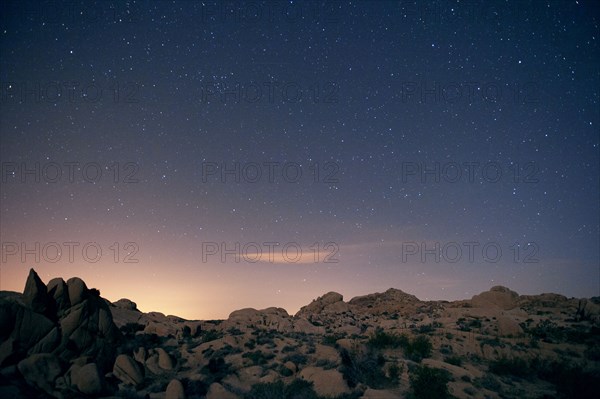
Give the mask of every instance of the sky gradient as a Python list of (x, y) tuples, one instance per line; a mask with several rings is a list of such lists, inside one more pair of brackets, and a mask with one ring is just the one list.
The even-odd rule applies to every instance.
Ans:
[(596, 1), (472, 2), (452, 1), (216, 2), (147, 0), (126, 2), (3, 2), (0, 19), (0, 231), (2, 246), (0, 289), (22, 291), (29, 268), (34, 267), (45, 282), (56, 276), (79, 276), (109, 299), (132, 298), (141, 309), (199, 319), (226, 318), (231, 311), (246, 307), (280, 306), (292, 313), (326, 291), (338, 291), (347, 298), (397, 287), (422, 299), (463, 299), (500, 284), (524, 294), (552, 292), (579, 297), (600, 296), (599, 131), (600, 53), (598, 48), (600, 7)]

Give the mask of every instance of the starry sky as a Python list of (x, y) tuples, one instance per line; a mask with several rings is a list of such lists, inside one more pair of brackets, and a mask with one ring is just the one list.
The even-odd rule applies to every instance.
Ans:
[(200, 319), (226, 318), (235, 308), (281, 306), (291, 313), (328, 291), (342, 292), (346, 299), (395, 287), (424, 299), (462, 299), (502, 284), (522, 294), (553, 292), (579, 297), (600, 296), (599, 150), (600, 103), (599, 3), (595, 1), (289, 1), (217, 2), (148, 0), (144, 1), (2, 1), (0, 20), (0, 231), (2, 246), (0, 289), (22, 291), (29, 268), (34, 267), (43, 279), (79, 276), (109, 299), (131, 298), (140, 309)]

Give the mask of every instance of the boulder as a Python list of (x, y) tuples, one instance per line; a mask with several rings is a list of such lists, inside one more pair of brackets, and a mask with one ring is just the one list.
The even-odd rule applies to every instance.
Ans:
[(325, 370), (319, 367), (307, 367), (302, 369), (299, 374), (302, 379), (312, 382), (316, 393), (321, 396), (339, 396), (351, 392), (341, 373), (335, 369)]
[(317, 314), (321, 312), (326, 306), (334, 304), (334, 303), (343, 301), (343, 297), (341, 294), (334, 292), (329, 292), (324, 295), (314, 300), (309, 304), (301, 308), (296, 314), (296, 316), (303, 315), (308, 315)]
[(61, 278), (54, 278), (48, 282), (47, 289), (49, 297), (50, 296), (55, 300), (56, 306), (59, 315), (67, 309), (71, 307), (69, 296), (68, 289), (66, 282)]
[(137, 308), (137, 304), (129, 299), (123, 298), (113, 303), (114, 306), (118, 308), (128, 310), (135, 311), (139, 311)]
[(522, 328), (517, 321), (509, 317), (505, 316), (498, 316), (497, 318), (498, 334), (501, 336), (509, 336), (516, 337), (520, 336), (524, 333)]
[(94, 363), (90, 363), (80, 367), (75, 367), (71, 374), (71, 381), (72, 385), (76, 386), (79, 391), (85, 394), (92, 395), (98, 394), (102, 392), (103, 386), (101, 375), (96, 364)]
[(113, 374), (120, 380), (124, 383), (136, 387), (140, 386), (143, 382), (144, 379), (143, 370), (137, 362), (127, 355), (122, 354), (117, 356), (113, 369)]
[(471, 300), (471, 304), (473, 307), (490, 308), (497, 308), (505, 310), (509, 310), (518, 306), (519, 294), (503, 286), (494, 286), (490, 290), (477, 295), (473, 296)]
[(158, 366), (163, 369), (166, 370), (172, 370), (174, 366), (173, 361), (170, 355), (162, 348), (158, 348), (157, 347), (156, 352), (158, 355)]
[(19, 344), (23, 349), (27, 350), (36, 344), (50, 333), (50, 332), (56, 325), (44, 315), (37, 313), (26, 307), (20, 306), (16, 310), (15, 324), (11, 335)]
[(62, 369), (59, 360), (56, 356), (49, 354), (34, 354), (19, 362), (17, 366), (17, 369), (29, 384), (41, 389), (50, 395), (54, 395), (55, 387), (55, 380), (61, 375)]
[(210, 384), (210, 386), (205, 399), (239, 399), (239, 396), (233, 393), (226, 390), (221, 384), (217, 383)]
[(148, 356), (148, 355), (147, 351), (145, 347), (140, 347), (136, 350), (134, 350), (133, 356), (134, 354), (134, 359), (141, 364), (144, 364)]
[(297, 318), (293, 324), (293, 331), (302, 333), (311, 334), (321, 334), (325, 332), (325, 328), (321, 326), (317, 326), (308, 320), (304, 318)]
[(77, 277), (73, 277), (67, 281), (68, 294), (70, 301), (72, 307), (82, 302), (87, 296), (89, 291), (84, 281)]
[(167, 386), (165, 394), (165, 399), (185, 399), (186, 397), (183, 385), (182, 384), (179, 380), (173, 378)]
[(55, 313), (55, 307), (54, 300), (48, 295), (46, 287), (37, 274), (32, 268), (30, 270), (23, 293), (23, 297), (22, 298), (25, 305), (37, 313), (52, 317)]
[(32, 347), (28, 350), (28, 354), (41, 353), (50, 353), (59, 345), (61, 337), (58, 327), (54, 327), (49, 333), (40, 340)]

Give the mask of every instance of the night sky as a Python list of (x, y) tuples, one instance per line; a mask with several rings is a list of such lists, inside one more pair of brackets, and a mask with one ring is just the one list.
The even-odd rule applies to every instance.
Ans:
[(109, 299), (131, 298), (141, 309), (192, 318), (224, 318), (236, 308), (278, 306), (293, 313), (319, 295), (335, 290), (348, 298), (395, 287), (424, 299), (462, 299), (501, 284), (523, 294), (554, 292), (577, 297), (600, 296), (599, 134), (600, 118), (600, 4), (596, 1), (405, 1), (251, 2), (149, 1), (48, 2), (2, 1), (0, 24), (0, 157), (2, 168), (0, 191), (1, 290), (22, 291), (29, 268), (34, 267), (43, 279), (79, 276)]

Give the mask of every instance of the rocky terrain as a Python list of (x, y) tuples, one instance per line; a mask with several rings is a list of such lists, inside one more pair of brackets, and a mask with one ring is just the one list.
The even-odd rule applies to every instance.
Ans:
[(396, 289), (354, 298), (346, 302), (339, 293), (330, 292), (314, 300), (292, 316), (282, 308), (243, 309), (232, 312), (227, 320), (191, 321), (158, 313), (141, 313), (133, 301), (125, 299), (112, 303), (102, 298), (98, 289), (88, 288), (81, 279), (53, 279), (45, 284), (31, 269), (23, 293), (0, 292), (0, 398), (35, 397), (77, 398), (106, 397), (146, 398), (449, 398), (595, 398), (600, 388), (600, 298), (583, 299), (567, 298), (558, 294), (520, 295), (504, 287), (495, 287), (470, 299), (458, 301), (424, 301)]

